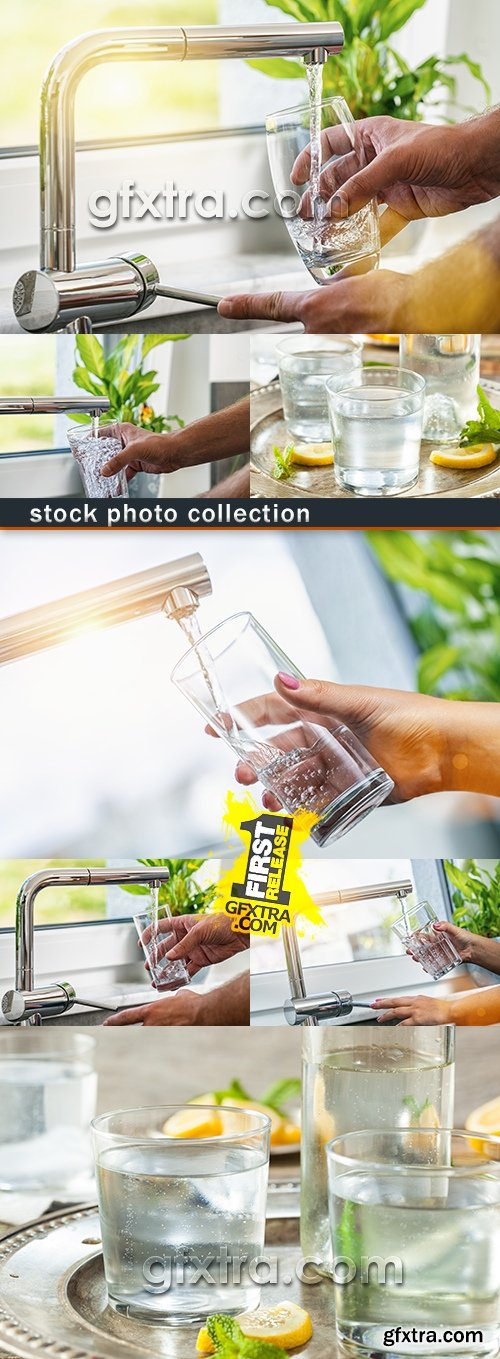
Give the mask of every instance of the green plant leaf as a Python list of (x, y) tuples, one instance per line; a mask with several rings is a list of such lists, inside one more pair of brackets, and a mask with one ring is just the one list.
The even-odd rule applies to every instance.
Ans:
[(86, 368), (100, 378), (104, 375), (104, 352), (102, 344), (95, 335), (81, 335), (76, 338), (76, 349), (82, 361)]
[(298, 1078), (285, 1078), (275, 1082), (264, 1092), (259, 1102), (267, 1105), (281, 1115), (286, 1115), (286, 1110), (285, 1106), (291, 1101), (300, 1099), (301, 1093), (301, 1080)]
[(73, 371), (73, 380), (76, 386), (85, 391), (94, 395), (99, 396), (107, 395), (105, 383), (99, 382), (92, 378), (85, 368), (78, 365)]
[(185, 340), (192, 338), (187, 334), (175, 334), (161, 335), (149, 334), (144, 336), (142, 343), (142, 362), (152, 349), (168, 342), (175, 342)]
[(420, 693), (434, 694), (439, 680), (458, 664), (461, 656), (461, 648), (454, 646), (439, 644), (429, 649), (420, 659), (418, 666), (418, 681)]
[(306, 79), (305, 67), (290, 59), (277, 57), (272, 59), (265, 60), (255, 59), (250, 59), (247, 63), (250, 67), (267, 75), (272, 79)]
[(426, 4), (428, 0), (387, 0), (384, 6), (379, 5), (380, 12), (379, 31), (379, 36), (382, 41), (386, 41), (393, 33), (401, 29), (416, 12)]

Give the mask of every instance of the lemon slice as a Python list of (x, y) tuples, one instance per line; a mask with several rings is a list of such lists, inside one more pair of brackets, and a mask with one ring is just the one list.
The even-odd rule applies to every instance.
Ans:
[[(476, 1133), (483, 1133), (485, 1137), (492, 1136), (500, 1136), (500, 1095), (491, 1101), (479, 1107), (470, 1114), (465, 1123), (466, 1130)], [(484, 1144), (481, 1138), (470, 1138), (471, 1146), (480, 1153), (484, 1152)]]
[(308, 467), (319, 467), (332, 465), (334, 460), (333, 449), (331, 443), (325, 442), (323, 443), (312, 443), (300, 445), (294, 449), (291, 458), (292, 465)]
[(212, 1113), (209, 1109), (197, 1108), (193, 1107), (193, 1111), (184, 1110), (171, 1116), (164, 1125), (162, 1131), (170, 1137), (185, 1138), (194, 1138), (213, 1137), (221, 1135), (223, 1130), (221, 1120), (215, 1107)]
[[(293, 1302), (285, 1301), (272, 1308), (262, 1307), (253, 1312), (242, 1313), (236, 1320), (246, 1338), (269, 1342), (281, 1349), (296, 1348), (305, 1344), (312, 1337), (313, 1329), (309, 1313)], [(203, 1354), (215, 1354), (215, 1349), (205, 1328), (201, 1329), (197, 1337), (196, 1350)]]
[(287, 1141), (287, 1136), (284, 1132), (286, 1121), (274, 1110), (266, 1105), (250, 1099), (246, 1100), (238, 1097), (228, 1096), (227, 1102), (229, 1107), (228, 1112), (218, 1107), (215, 1094), (211, 1092), (205, 1095), (196, 1097), (191, 1103), (199, 1103), (205, 1105), (214, 1104), (220, 1126), (219, 1131), (229, 1134), (238, 1130), (237, 1120), (231, 1117), (230, 1108), (259, 1112), (267, 1116), (271, 1123), (270, 1142), (272, 1146), (280, 1145)]
[(435, 465), (460, 470), (468, 470), (481, 468), (490, 465), (498, 458), (498, 447), (490, 443), (488, 444), (480, 444), (462, 449), (456, 446), (445, 447), (436, 449), (430, 454), (430, 462)]

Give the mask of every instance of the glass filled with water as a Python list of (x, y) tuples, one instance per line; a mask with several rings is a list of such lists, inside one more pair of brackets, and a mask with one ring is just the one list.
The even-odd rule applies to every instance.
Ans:
[[(329, 215), (327, 204), (332, 195), (326, 188), (322, 179), (323, 167), (350, 152), (354, 145), (354, 120), (345, 101), (340, 96), (323, 100), (320, 81), (321, 68), (308, 68), (311, 98), (309, 104), (280, 111), (269, 116), (266, 121), (268, 153), (278, 209), (298, 254), (317, 283), (326, 284), (340, 271), (350, 265), (350, 272), (365, 272), (379, 266), (381, 246), (378, 208), (375, 200), (351, 216), (339, 220)], [(299, 186), (291, 179), (298, 157), (310, 149), (311, 155), (309, 180)]]
[(55, 1032), (41, 1028), (34, 1034), (24, 1029), (12, 1031), (0, 1030), (0, 1190), (17, 1193), (40, 1192), (60, 1198), (86, 1196), (92, 1183), (93, 1167), (89, 1125), (96, 1112), (97, 1076), (94, 1068), (95, 1044), (94, 1037), (60, 1030)]
[(168, 920), (172, 918), (167, 904), (158, 907), (158, 888), (153, 888), (149, 907), (134, 916), (134, 922), (144, 955), (147, 970), (153, 987), (159, 991), (175, 991), (188, 984), (190, 979), (188, 971), (182, 960), (171, 960), (166, 956), (169, 950), (176, 942), (174, 933), (168, 931)]
[(346, 1353), (364, 1359), (382, 1359), (394, 1353), (412, 1356), (471, 1359), (497, 1355), (500, 1338), (500, 1138), (485, 1138), (478, 1142), (466, 1133), (426, 1128), (355, 1132), (333, 1139), (328, 1149), (331, 1225), (334, 1256), (350, 1260), (349, 1282), (335, 1283), (337, 1336)]
[(274, 808), (283, 807), (287, 813), (310, 812), (316, 817), (309, 833), (320, 847), (346, 833), (388, 797), (394, 782), (346, 726), (335, 721), (325, 724), (306, 719), (294, 705), (291, 692), (289, 701), (277, 695), (275, 683), (279, 671), (301, 678), (301, 673), (250, 613), (239, 613), (219, 624), (195, 643), (173, 670), (172, 679), (216, 733), (229, 745), (235, 758), (252, 772), (271, 798)]
[(135, 1318), (175, 1325), (199, 1324), (212, 1312), (236, 1313), (259, 1306), (260, 1288), (250, 1264), (263, 1254), (269, 1155), (270, 1120), (257, 1111), (192, 1105), (147, 1108), (107, 1114), (94, 1121), (93, 1130), (104, 1267), (110, 1305), (116, 1310)]
[(105, 498), (128, 497), (128, 485), (125, 468), (111, 477), (103, 477), (100, 472), (105, 463), (122, 451), (122, 442), (112, 431), (113, 427), (105, 434), (83, 427), (68, 430), (67, 436), (71, 451), (78, 465), (85, 496), (92, 498)]
[(402, 367), (410, 369), (425, 378), (424, 438), (439, 444), (457, 441), (464, 425), (476, 416), (478, 401), (477, 390), (480, 378), (481, 335), (428, 335), (400, 335), (400, 360)]
[(337, 384), (326, 383), (334, 445), (334, 466), (336, 480), (341, 487), (353, 494), (368, 496), (394, 495), (409, 490), (418, 480), (423, 423), (425, 380), (419, 375), (406, 370), (380, 366), (364, 369), (339, 391)]
[(331, 435), (326, 386), (327, 379), (332, 389), (336, 385), (345, 386), (362, 366), (363, 346), (361, 341), (350, 337), (309, 337), (293, 336), (281, 341), (277, 346), (284, 419), (289, 433), (294, 439), (316, 442), (330, 441)]
[(329, 1222), (326, 1147), (334, 1136), (368, 1128), (379, 1130), (394, 1128), (418, 1131), (422, 1128), (451, 1126), (454, 1116), (455, 1039), (453, 1027), (433, 1026), (418, 1029), (345, 1026), (325, 1026), (303, 1030), (301, 1185), (301, 1249), (304, 1257), (314, 1259), (325, 1273), (331, 1273), (333, 1260), (331, 1235)]
[(441, 978), (460, 964), (462, 960), (451, 939), (445, 934), (437, 931), (434, 927), (439, 918), (430, 902), (421, 902), (411, 906), (407, 906), (404, 914), (393, 923), (392, 927), (397, 936), (404, 945), (407, 952), (435, 979)]

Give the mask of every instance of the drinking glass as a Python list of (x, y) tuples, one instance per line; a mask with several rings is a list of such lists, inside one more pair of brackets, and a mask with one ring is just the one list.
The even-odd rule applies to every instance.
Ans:
[[(159, 991), (175, 991), (189, 983), (190, 979), (186, 966), (182, 960), (169, 960), (166, 954), (168, 950), (175, 942), (175, 936), (160, 930), (158, 918), (152, 911), (145, 910), (133, 917), (138, 936), (143, 950), (152, 985)], [(166, 912), (167, 919), (171, 913)]]
[(236, 758), (249, 765), (264, 788), (291, 814), (303, 811), (314, 813), (317, 819), (309, 834), (320, 847), (346, 833), (388, 797), (394, 783), (346, 726), (334, 721), (328, 726), (307, 719), (294, 707), (292, 695), (286, 702), (276, 694), (274, 684), (278, 671), (304, 678), (296, 667), (250, 613), (239, 613), (219, 624), (198, 641), (175, 666), (171, 679), (232, 750)]
[(480, 379), (481, 335), (426, 335), (400, 335), (400, 362), (403, 367), (407, 367), (425, 378), (426, 392), (424, 411), (424, 439), (438, 443), (446, 443), (457, 440), (465, 423), (476, 416), (477, 408), (477, 389)]
[(283, 402), (284, 419), (289, 433), (294, 438), (309, 441), (330, 441), (331, 437), (326, 387), (326, 380), (330, 380), (331, 387), (348, 384), (356, 371), (362, 368), (363, 345), (361, 341), (347, 337), (309, 337), (293, 336), (281, 341), (277, 346), (280, 382)]
[[(251, 1262), (263, 1254), (269, 1154), (270, 1120), (258, 1111), (191, 1105), (144, 1108), (110, 1113), (96, 1119), (92, 1124), (105, 1275), (111, 1307), (132, 1317), (178, 1325), (202, 1322), (209, 1313), (242, 1311), (259, 1306), (260, 1288), (252, 1279)], [(200, 1277), (202, 1265), (208, 1276)]]
[(374, 367), (362, 369), (343, 389), (327, 381), (326, 386), (333, 434), (336, 480), (341, 487), (354, 494), (369, 496), (383, 496), (398, 494), (409, 489), (418, 479), (422, 435), (425, 382), (422, 376), (400, 368)]
[(60, 1198), (85, 1196), (92, 1178), (92, 1159), (89, 1126), (95, 1112), (97, 1092), (97, 1076), (94, 1068), (95, 1041), (92, 1036), (58, 1030), (57, 1034), (42, 1027), (34, 1036), (25, 1030), (0, 1030), (0, 1190), (18, 1193), (38, 1191)]
[(432, 905), (425, 901), (407, 907), (405, 913), (393, 923), (392, 929), (413, 957), (434, 979), (438, 979), (452, 970), (461, 963), (461, 958), (450, 938), (445, 934), (435, 930), (434, 925), (438, 917)]
[(100, 476), (104, 464), (122, 451), (122, 444), (120, 439), (113, 435), (95, 435), (85, 427), (67, 431), (68, 441), (73, 455), (78, 464), (85, 495), (90, 498), (105, 498), (128, 497), (128, 485), (125, 468), (110, 478)]
[[(346, 265), (356, 265), (360, 273), (379, 266), (381, 246), (378, 207), (374, 200), (358, 212), (343, 220), (338, 220), (324, 214), (325, 203), (321, 196), (320, 185), (307, 184), (298, 188), (292, 182), (291, 175), (296, 159), (311, 143), (311, 110), (309, 104), (280, 111), (269, 116), (266, 121), (268, 152), (278, 210), (284, 221), (296, 250), (317, 283), (326, 284)], [(339, 128), (341, 141), (340, 155), (350, 151), (354, 144), (354, 120), (343, 98), (335, 97), (321, 102), (319, 121), (323, 132), (330, 128)], [(334, 158), (329, 152), (326, 157), (330, 164)]]
[(378, 1130), (394, 1127), (419, 1129), (430, 1121), (444, 1127), (452, 1125), (454, 1116), (455, 1034), (452, 1026), (431, 1026), (417, 1029), (335, 1025), (303, 1029), (303, 1044), (300, 1247), (304, 1258), (314, 1260), (322, 1272), (331, 1274), (333, 1266), (331, 1233), (329, 1221), (326, 1146), (334, 1136), (367, 1128)]
[(335, 1287), (337, 1337), (347, 1354), (362, 1359), (399, 1355), (470, 1359), (497, 1354), (500, 1337), (500, 1138), (481, 1139), (480, 1145), (464, 1131), (401, 1128), (381, 1132), (359, 1131), (335, 1138), (327, 1148), (333, 1252), (336, 1258)]

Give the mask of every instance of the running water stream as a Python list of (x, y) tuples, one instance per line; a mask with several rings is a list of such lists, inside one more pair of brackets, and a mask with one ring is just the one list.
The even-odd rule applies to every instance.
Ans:
[(320, 244), (321, 225), (323, 210), (323, 203), (321, 192), (322, 142), (321, 144), (322, 122), (323, 74), (323, 63), (314, 63), (307, 66), (307, 75), (309, 91), (310, 117), (310, 146), (311, 162), (309, 184), (309, 189), (311, 201), (311, 212), (314, 225), (314, 245)]

